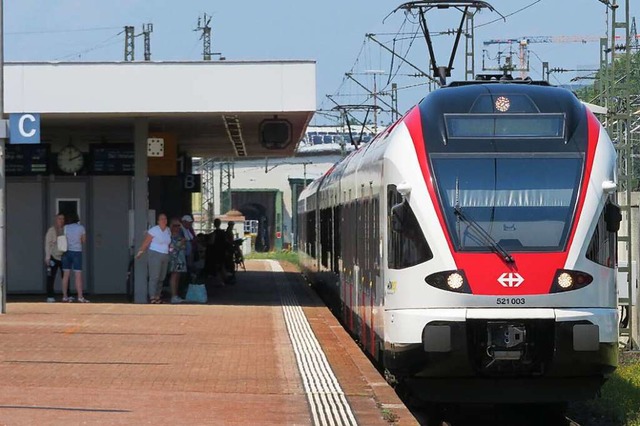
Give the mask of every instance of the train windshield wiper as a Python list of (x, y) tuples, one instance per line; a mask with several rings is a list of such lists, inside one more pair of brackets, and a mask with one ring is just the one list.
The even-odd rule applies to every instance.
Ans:
[(484, 239), (487, 244), (492, 248), (494, 252), (502, 256), (503, 259), (508, 263), (514, 263), (515, 261), (511, 254), (500, 245), (487, 231), (474, 220), (468, 217), (464, 214), (459, 206), (455, 206), (454, 209), (454, 213), (457, 217), (463, 221), (468, 224), (468, 226)]

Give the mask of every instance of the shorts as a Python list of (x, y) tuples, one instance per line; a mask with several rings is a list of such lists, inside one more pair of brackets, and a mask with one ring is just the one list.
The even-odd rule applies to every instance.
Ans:
[(62, 268), (64, 271), (69, 270), (78, 271), (82, 271), (82, 252), (76, 251), (68, 251), (63, 254), (62, 259)]

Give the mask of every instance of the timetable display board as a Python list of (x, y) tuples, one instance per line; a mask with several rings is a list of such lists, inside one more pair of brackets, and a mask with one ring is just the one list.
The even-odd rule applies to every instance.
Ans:
[(134, 175), (134, 148), (133, 144), (123, 143), (114, 143), (112, 144), (94, 144), (90, 145), (90, 170), (93, 175)]
[(45, 175), (50, 173), (50, 144), (6, 144), (5, 170), (6, 176), (22, 176)]

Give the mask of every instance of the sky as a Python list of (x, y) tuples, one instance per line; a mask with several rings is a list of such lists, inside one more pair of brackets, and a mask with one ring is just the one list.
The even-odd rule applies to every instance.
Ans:
[[(421, 69), (428, 70), (428, 54), (424, 40), (418, 37), (412, 45), (408, 37), (396, 36), (395, 47), (392, 41), (398, 31), (415, 33), (414, 19), (400, 11), (389, 15), (401, 2), (385, 0), (325, 0), (312, 2), (307, 0), (221, 0), (215, 1), (189, 0), (4, 0), (4, 31), (5, 61), (122, 61), (124, 54), (124, 25), (133, 25), (137, 34), (141, 32), (143, 23), (153, 23), (154, 30), (151, 36), (152, 61), (201, 60), (202, 43), (196, 30), (198, 19), (205, 13), (211, 16), (213, 51), (222, 53), (226, 60), (255, 60), (300, 59), (317, 61), (317, 95), (319, 108), (328, 110), (335, 104), (325, 96), (331, 94), (338, 103), (351, 103), (367, 93), (344, 75), (352, 71), (356, 79), (371, 90), (375, 74), (379, 90), (390, 82), (389, 75), (395, 73), (402, 87), (413, 86), (399, 91), (399, 110), (406, 110), (428, 91), (425, 80), (409, 76), (411, 70), (395, 62), (391, 65), (391, 56), (371, 42), (365, 42), (365, 34), (373, 33), (388, 46), (402, 53)], [(482, 49), (488, 49), (484, 57), (486, 66), (494, 66), (499, 46), (482, 46), (484, 40), (530, 36), (604, 36), (607, 32), (607, 7), (599, 0), (495, 0), (488, 2), (507, 19), (503, 21), (498, 13), (483, 8), (475, 17), (476, 73), (482, 68)], [(535, 79), (541, 79), (542, 60), (548, 61), (551, 67), (570, 69), (592, 69), (599, 64), (599, 43), (530, 44), (530, 76)], [(454, 10), (434, 10), (427, 13), (427, 24), (436, 33), (458, 26), (461, 14)], [(447, 63), (453, 36), (434, 36), (437, 61)], [(464, 78), (464, 44), (460, 43), (452, 80)], [(552, 83), (567, 84), (577, 73), (552, 73)], [(630, 15), (640, 18), (640, 0), (630, 0)], [(136, 40), (136, 60), (143, 60), (143, 40), (140, 36)]]

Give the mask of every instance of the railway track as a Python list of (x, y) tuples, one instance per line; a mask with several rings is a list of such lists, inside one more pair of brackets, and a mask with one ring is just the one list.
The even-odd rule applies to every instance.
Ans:
[(543, 426), (581, 426), (579, 423), (565, 416), (563, 412), (538, 405), (507, 405), (503, 406), (477, 405), (449, 405), (445, 406), (415, 407), (410, 409), (420, 424), (424, 426)]

